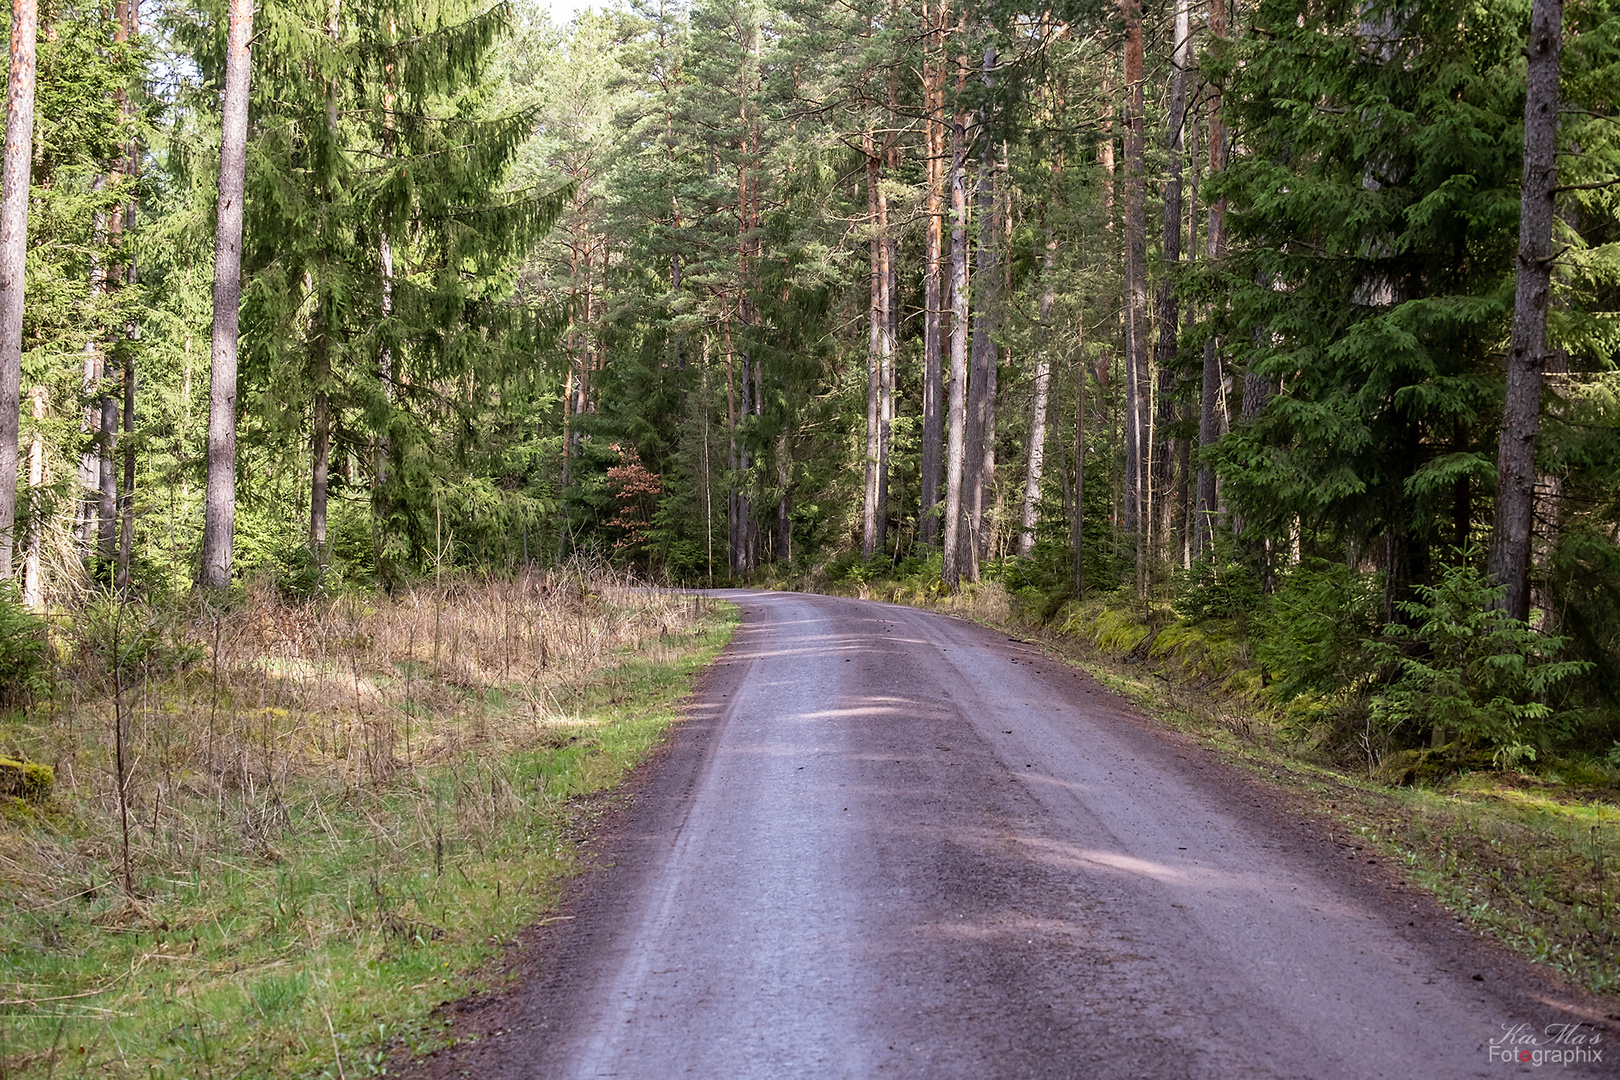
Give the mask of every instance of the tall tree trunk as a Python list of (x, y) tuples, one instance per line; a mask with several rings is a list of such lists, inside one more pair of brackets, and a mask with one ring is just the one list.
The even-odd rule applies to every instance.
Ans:
[(4, 159), (0, 171), (0, 581), (13, 577), (13, 538), (19, 449), (22, 330), (36, 68), (37, 0), (13, 0)]
[[(383, 491), (388, 481), (391, 452), (389, 429), (393, 398), (394, 361), (390, 339), (392, 329), (388, 324), (393, 312), (394, 260), (389, 230), (395, 223), (385, 220), (380, 223), (378, 249), (381, 280), (380, 309), (382, 339), (378, 361), (378, 381), (384, 404), (383, 414), (375, 445), (372, 492), (373, 527), (377, 554), (381, 556), (381, 536), (376, 525), (384, 515)], [(398, 77), (397, 66), (391, 58), (384, 66), (384, 87), (383, 100), (384, 122), (383, 157), (391, 160), (395, 150), (395, 124), (394, 115)], [(392, 14), (388, 17), (387, 41), (391, 50), (397, 36), (397, 20)]]
[(871, 231), (869, 238), (868, 387), (864, 468), (862, 550), (864, 559), (872, 559), (880, 543), (878, 498), (881, 433), (880, 429), (881, 363), (880, 351), (886, 334), (886, 317), (881, 309), (885, 291), (881, 253), (882, 243), (878, 228), (879, 161), (874, 150), (872, 133), (869, 129), (863, 137), (866, 170), (868, 208)]
[(877, 219), (880, 247), (880, 311), (878, 443), (876, 506), (876, 552), (885, 550), (889, 508), (889, 494), (892, 452), (892, 424), (894, 412), (894, 355), (896, 343), (896, 279), (894, 263), (894, 240), (888, 229), (887, 198), (882, 185), (883, 176), (880, 172), (877, 190)]
[(1188, 0), (1176, 0), (1167, 140), (1167, 174), (1163, 190), (1161, 258), (1164, 269), (1158, 295), (1155, 365), (1158, 385), (1156, 430), (1158, 437), (1153, 456), (1152, 492), (1157, 505), (1155, 562), (1169, 555), (1175, 532), (1176, 500), (1171, 496), (1177, 485), (1176, 466), (1179, 448), (1171, 433), (1180, 419), (1180, 381), (1175, 367), (1179, 326), (1179, 303), (1173, 276), (1182, 254), (1183, 168), (1186, 125), (1186, 80), (1189, 56), (1190, 17)]
[[(950, 298), (951, 312), (949, 423), (946, 453), (946, 488), (942, 554), (942, 577), (945, 584), (954, 587), (960, 579), (965, 439), (967, 416), (967, 349), (968, 305), (967, 244), (968, 209), (966, 189), (966, 114), (958, 104), (954, 114), (951, 135), (951, 191), (952, 213)], [(966, 57), (958, 57), (957, 99), (959, 103), (965, 86)], [(958, 33), (966, 32), (964, 24), (959, 21)]]
[[(338, 332), (336, 312), (326, 305), (325, 299), (318, 290), (313, 297), (314, 315), (311, 321), (314, 334), (312, 345), (315, 361), (314, 381), (315, 387), (312, 410), (312, 461), (309, 540), (312, 555), (322, 579), (329, 564), (327, 536), (331, 430), (332, 347)], [(336, 160), (338, 139), (338, 81), (336, 75), (328, 80), (326, 91), (326, 136), (332, 143), (330, 158)], [(335, 50), (339, 37), (340, 1), (330, 0), (326, 32)], [(332, 177), (323, 178), (323, 187), (328, 203), (334, 199)]]
[(776, 560), (781, 563), (790, 562), (792, 558), (790, 502), (791, 472), (790, 446), (787, 432), (783, 433), (778, 439), (777, 456), (778, 486), (780, 490), (777, 511), (777, 543)]
[(45, 417), (47, 388), (43, 386), (35, 386), (31, 395), (31, 413), (35, 423), (30, 442), (29, 467), (29, 498), (27, 524), (24, 546), (23, 602), (30, 611), (40, 612), (44, 610), (44, 594), (41, 570), (41, 552), (44, 517), (43, 467), (44, 447), (40, 427)]
[[(125, 352), (123, 366), (123, 481), (119, 509), (119, 537), (114, 587), (121, 591), (128, 589), (132, 554), (135, 511), (136, 451), (135, 432), (137, 376), (135, 357), (135, 343), (140, 335), (138, 326), (132, 318), (125, 326)], [(122, 42), (138, 34), (138, 0), (120, 0), (118, 7), (118, 26), (114, 40)], [(139, 145), (132, 132), (128, 141), (125, 172), (132, 184), (138, 181), (140, 168)], [(137, 202), (133, 187), (125, 208), (125, 229), (133, 234), (136, 227)], [(125, 282), (133, 290), (139, 283), (137, 257), (132, 250), (125, 268)], [(130, 111), (126, 97), (121, 111), (127, 120)]]
[[(84, 345), (81, 389), (84, 402), (81, 421), (81, 434), (86, 437), (85, 447), (81, 454), (78, 472), (78, 488), (75, 512), (75, 531), (81, 559), (87, 566), (93, 561), (99, 493), (100, 427), (100, 403), (96, 395), (103, 373), (103, 344), (92, 335)], [(89, 290), (97, 294), (103, 287), (102, 277), (105, 272), (94, 252), (104, 242), (105, 228), (102, 218), (98, 213), (93, 224), (93, 246), (90, 258)], [(99, 192), (104, 180), (98, 175), (92, 187)]]
[(208, 455), (202, 564), (199, 578), (202, 585), (223, 590), (229, 582), (234, 532), (236, 453), (237, 356), (238, 351), (244, 180), (253, 15), (252, 0), (230, 0), (223, 108), (222, 135), (214, 268)]
[(136, 445), (134, 438), (136, 414), (136, 372), (132, 357), (126, 357), (123, 369), (122, 427), (123, 431), (122, 463), (123, 467), (122, 490), (119, 500), (119, 535), (114, 583), (119, 592), (129, 588), (130, 563), (133, 549), (133, 531), (135, 511)]
[(1083, 350), (1083, 319), (1077, 323), (1078, 338), (1076, 373), (1075, 445), (1076, 449), (1070, 527), (1072, 551), (1072, 578), (1075, 597), (1083, 598), (1085, 585), (1083, 538), (1084, 534), (1084, 476), (1086, 445), (1086, 386), (1087, 370)]
[(924, 90), (927, 204), (924, 280), (924, 370), (923, 385), (920, 507), (919, 518), (921, 543), (932, 546), (940, 534), (939, 498), (943, 469), (944, 416), (943, 408), (942, 265), (946, 123), (944, 112), (944, 71), (943, 36), (947, 7), (941, 2), (935, 17), (925, 13)]
[(1138, 593), (1147, 594), (1147, 547), (1151, 523), (1147, 473), (1144, 467), (1148, 414), (1145, 399), (1149, 386), (1147, 343), (1146, 226), (1143, 35), (1140, 0), (1120, 0), (1125, 19), (1124, 74), (1127, 106), (1125, 127), (1127, 296), (1126, 301), (1125, 441), (1126, 459), (1125, 529), (1136, 536)]
[[(102, 437), (98, 462), (98, 511), (97, 515), (98, 557), (104, 565), (110, 565), (115, 557), (117, 529), (117, 490), (116, 457), (118, 445), (119, 401), (113, 392), (114, 383), (112, 373), (105, 371), (105, 361), (100, 391), (100, 429)], [(109, 233), (116, 233), (116, 229), (109, 227)]]
[(1546, 355), (1546, 320), (1550, 299), (1551, 237), (1556, 187), (1556, 136), (1563, 0), (1534, 0), (1529, 45), (1529, 74), (1524, 129), (1520, 229), (1516, 275), (1515, 308), (1507, 362), (1505, 404), (1499, 439), (1498, 486), (1488, 562), (1490, 577), (1507, 588), (1499, 606), (1515, 619), (1528, 620), (1531, 597), (1529, 579), (1535, 512), (1536, 453)]
[[(1028, 557), (1033, 551), (1044, 456), (1050, 377), (1050, 357), (1043, 343), (1049, 334), (1049, 319), (1055, 300), (1055, 260), (1057, 241), (1052, 226), (1048, 222), (1043, 259), (1043, 289), (1038, 311), (1042, 344), (1037, 347), (1025, 481), (1021, 510), (1018, 555)], [(1055, 179), (1061, 178), (1061, 168), (1054, 169)]]
[[(987, 462), (993, 462), (992, 417), (997, 349), (993, 336), (996, 326), (996, 308), (1000, 279), (994, 140), (989, 129), (990, 117), (988, 106), (979, 115), (980, 160), (977, 181), (977, 217), (973, 295), (974, 318), (967, 407), (966, 458), (963, 480), (968, 532), (968, 545), (960, 549), (962, 573), (971, 581), (979, 580), (979, 564), (985, 541), (984, 518), (985, 490), (994, 480), (986, 469)], [(992, 87), (996, 55), (993, 48), (985, 49), (981, 75), (986, 88)]]
[(727, 424), (729, 442), (727, 463), (728, 471), (727, 477), (728, 569), (734, 576), (739, 570), (739, 548), (740, 494), (738, 490), (739, 450), (737, 435), (738, 417), (733, 343), (728, 312), (722, 311), (722, 334), (726, 363)]
[(322, 575), (328, 564), (327, 529), (331, 429), (330, 398), (327, 388), (332, 373), (329, 346), (330, 330), (323, 319), (314, 346), (316, 357), (315, 377), (318, 388), (314, 396), (312, 412), (312, 460), (309, 541), (311, 552)]
[[(1213, 554), (1214, 522), (1218, 512), (1217, 477), (1206, 456), (1220, 434), (1219, 402), (1222, 380), (1220, 356), (1216, 341), (1212, 336), (1204, 343), (1200, 405), (1199, 445), (1202, 453), (1198, 472), (1192, 555), (1196, 558), (1207, 552)], [(1227, 139), (1222, 111), (1221, 86), (1210, 82), (1207, 137), (1209, 169), (1212, 175), (1224, 169)], [(1222, 260), (1225, 254), (1224, 198), (1208, 206), (1207, 253), (1210, 260)], [(1209, 8), (1209, 32), (1212, 50), (1222, 48), (1226, 31), (1224, 3), (1215, 2)]]

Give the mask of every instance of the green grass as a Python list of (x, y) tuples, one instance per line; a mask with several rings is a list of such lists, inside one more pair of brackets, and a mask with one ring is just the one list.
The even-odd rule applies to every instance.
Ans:
[[(696, 673), (716, 655), (735, 627), (736, 609), (711, 606), (687, 627), (656, 639), (657, 647), (611, 652), (590, 675), (547, 689), (556, 707), (542, 724), (514, 717), (534, 687), (497, 681), (456, 695), (420, 695), (457, 716), (424, 717), (421, 702), (406, 697), (403, 710), (465, 733), (425, 762), (374, 775), (294, 770), (285, 782), (214, 789), (181, 771), (167, 805), (156, 797), (140, 813), (173, 813), (164, 828), (141, 831), (170, 844), (170, 850), (143, 849), (132, 899), (121, 892), (115, 839), (99, 834), (118, 820), (58, 801), (40, 811), (12, 801), (0, 830), (0, 880), (28, 881), (0, 902), (0, 1077), (87, 1076), (204, 1078), (375, 1075), (393, 1049), (430, 1049), (445, 1037), (433, 1009), (487, 985), (505, 943), (555, 905), (566, 878), (581, 868), (595, 794), (612, 788), (661, 741)], [(42, 890), (54, 860), (63, 872)]]

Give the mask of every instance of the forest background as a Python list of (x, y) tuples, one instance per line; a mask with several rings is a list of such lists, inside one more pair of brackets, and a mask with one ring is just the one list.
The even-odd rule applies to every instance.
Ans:
[(1330, 742), (1369, 761), (1410, 748), (1445, 749), (1450, 764), (1513, 765), (1556, 754), (1620, 768), (1620, 136), (1620, 21), (1611, 2), (1092, 3), (630, 2), (559, 25), (523, 6), (443, 0), (268, 0), (254, 14), (241, 224), (240, 393), (226, 406), (236, 482), (223, 564), (205, 550), (211, 370), (218, 381), (216, 226), (228, 14), (225, 4), (121, 3), (40, 7), (20, 371), (13, 685), (26, 688), (44, 650), (36, 616), (74, 612), (104, 593), (179, 604), (214, 564), (232, 581), (271, 580), (286, 597), (398, 588), (430, 569), (504, 575), (588, 555), (669, 583), (834, 583), (892, 577), (947, 591), (997, 581), (1039, 618), (1071, 621), (1089, 598), (1236, 639), (1267, 696), (1305, 703)]

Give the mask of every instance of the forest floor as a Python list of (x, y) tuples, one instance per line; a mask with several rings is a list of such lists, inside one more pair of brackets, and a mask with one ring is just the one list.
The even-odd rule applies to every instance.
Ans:
[(1329, 751), (1298, 716), (1270, 704), (1259, 690), (1258, 672), (1230, 642), (1217, 642), (1195, 632), (1153, 634), (1137, 604), (1102, 599), (1071, 607), (1057, 619), (1043, 619), (992, 581), (949, 595), (903, 583), (874, 581), (846, 586), (823, 585), (821, 591), (896, 602), (963, 617), (1026, 639), (1056, 658), (1079, 666), (1160, 722), (1196, 737), (1231, 761), (1293, 797), (1303, 811), (1337, 824), (1336, 839), (1348, 850), (1375, 854), (1403, 866), (1410, 882), (1429, 891), (1460, 920), (1597, 993), (1611, 997), (1620, 1016), (1620, 775), (1571, 762), (1548, 762), (1539, 770), (1466, 770), (1419, 783), (1390, 783), (1388, 771), (1353, 766)]
[(554, 574), (500, 582), (444, 579), (395, 595), (285, 602), (266, 590), (226, 610), (157, 611), (131, 603), (78, 616), (51, 691), (25, 712), (0, 719), (0, 753), (55, 766), (55, 789), (43, 803), (0, 797), (0, 1078), (43, 1076), (239, 1077), (375, 1075), (388, 1047), (433, 1047), (451, 1021), (434, 1010), (497, 980), (518, 930), (546, 920), (569, 877), (591, 862), (591, 842), (621, 780), (658, 745), (695, 677), (723, 647), (736, 621), (730, 606), (688, 594), (626, 588), (582, 575)]

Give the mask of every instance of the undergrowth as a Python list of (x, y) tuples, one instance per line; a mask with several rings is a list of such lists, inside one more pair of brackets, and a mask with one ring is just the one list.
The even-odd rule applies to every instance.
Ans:
[(229, 607), (161, 610), (112, 601), (55, 631), (55, 691), (0, 724), (0, 745), (15, 755), (55, 765), (55, 789), (44, 803), (7, 799), (0, 838), (0, 1076), (248, 1077), (373, 1075), (391, 1046), (426, 1050), (444, 1036), (431, 1010), (477, 989), (512, 933), (542, 916), (581, 861), (583, 795), (611, 787), (658, 743), (691, 679), (728, 638), (735, 610), (692, 595), (626, 588), (580, 576), (532, 575), (513, 581), (446, 580), (388, 597), (354, 595), (289, 604), (265, 589)]

